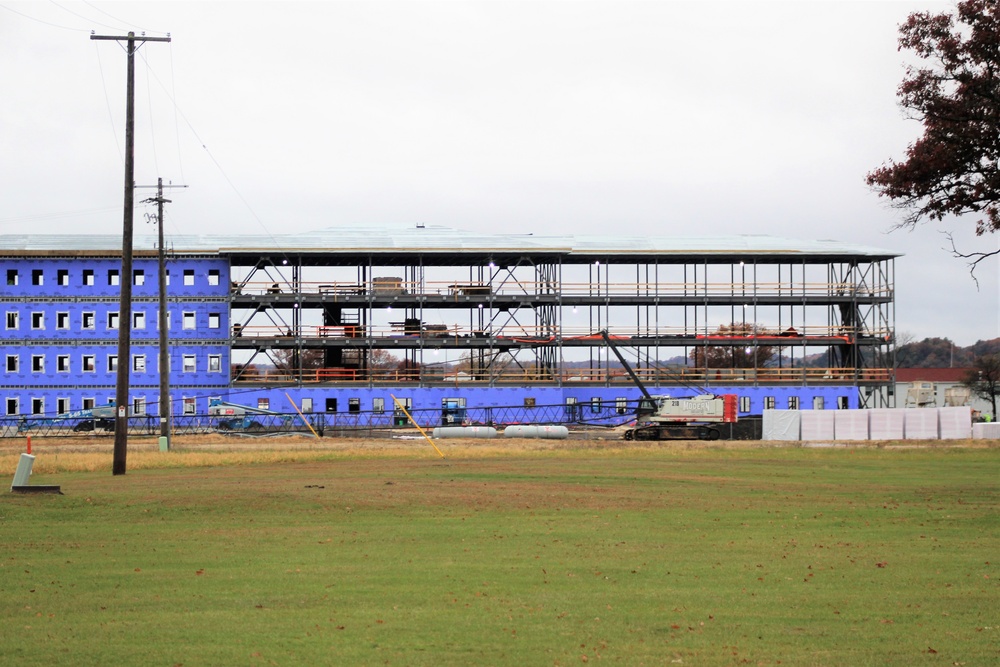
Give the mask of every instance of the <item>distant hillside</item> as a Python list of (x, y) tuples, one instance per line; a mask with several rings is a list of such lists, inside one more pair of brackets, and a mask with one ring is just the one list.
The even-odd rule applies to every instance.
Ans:
[(908, 368), (930, 368), (963, 367), (971, 366), (975, 359), (985, 355), (1000, 354), (1000, 338), (978, 341), (973, 345), (966, 347), (956, 346), (948, 338), (925, 338), (924, 340), (907, 343), (897, 348), (897, 366)]

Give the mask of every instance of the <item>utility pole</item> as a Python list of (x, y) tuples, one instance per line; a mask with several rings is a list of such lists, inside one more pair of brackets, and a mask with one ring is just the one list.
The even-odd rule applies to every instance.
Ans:
[(169, 390), (169, 362), (167, 296), (164, 233), (164, 204), (172, 202), (163, 197), (163, 187), (175, 187), (186, 188), (186, 185), (163, 185), (162, 178), (158, 178), (157, 186), (136, 186), (136, 188), (157, 187), (157, 196), (143, 201), (158, 204), (156, 220), (158, 227), (158, 264), (159, 346), (159, 400), (160, 436), (166, 439), (166, 446), (169, 450), (170, 424), (172, 414)]
[(127, 36), (102, 36), (91, 33), (90, 40), (127, 41), (127, 84), (125, 154), (124, 203), (122, 266), (120, 275), (119, 330), (117, 362), (115, 435), (112, 472), (114, 476), (126, 474), (127, 440), (129, 397), (131, 308), (132, 265), (134, 186), (134, 68), (134, 59), (137, 40), (140, 44), (146, 41), (171, 42), (170, 37), (136, 37), (134, 32), (129, 32)]

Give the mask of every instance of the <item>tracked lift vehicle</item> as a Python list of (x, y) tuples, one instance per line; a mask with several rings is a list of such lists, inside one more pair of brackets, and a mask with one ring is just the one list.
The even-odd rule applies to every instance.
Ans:
[(690, 398), (677, 398), (651, 395), (605, 330), (600, 334), (643, 395), (636, 412), (636, 425), (624, 433), (625, 440), (718, 440), (721, 432), (711, 425), (719, 423), (735, 423), (738, 418), (737, 396), (733, 394), (719, 395), (701, 392), (699, 388), (688, 387), (699, 393)]

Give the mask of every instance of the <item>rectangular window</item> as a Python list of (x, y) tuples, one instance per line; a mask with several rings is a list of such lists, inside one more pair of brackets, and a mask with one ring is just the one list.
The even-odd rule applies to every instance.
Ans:
[(87, 410), (93, 409), (96, 404), (96, 398), (82, 398), (82, 409)]
[(186, 269), (183, 274), (183, 284), (186, 286), (193, 286), (195, 281), (195, 274), (194, 270)]
[(192, 415), (196, 414), (196, 398), (183, 398), (183, 415)]
[(41, 330), (45, 328), (44, 319), (44, 313), (36, 312), (31, 313), (31, 320), (32, 324), (31, 328), (34, 330)]
[(348, 413), (360, 413), (360, 398), (348, 398)]
[(134, 397), (133, 400), (133, 415), (146, 415), (146, 401), (145, 397)]
[(15, 330), (19, 328), (19, 313), (15, 311), (8, 311), (6, 314), (6, 329), (10, 330), (14, 329)]
[(217, 269), (211, 269), (208, 273), (208, 284), (211, 286), (215, 286), (219, 285), (220, 281), (220, 271)]
[(764, 396), (764, 409), (769, 409), (767, 410), (775, 409), (775, 396)]
[(789, 396), (787, 404), (788, 405), (788, 409), (793, 410), (799, 410), (799, 396)]
[(823, 410), (825, 407), (825, 401), (823, 396), (813, 396), (812, 407), (815, 410)]
[(591, 412), (594, 414), (600, 413), (601, 409), (601, 399), (598, 397), (592, 397), (590, 403)]
[(337, 412), (337, 398), (327, 398), (325, 402), (326, 408), (326, 412), (331, 413)]
[(739, 401), (739, 411), (743, 413), (749, 413), (751, 410), (751, 397), (747, 396), (740, 396)]
[(45, 359), (44, 355), (32, 355), (31, 359), (32, 367), (32, 372), (37, 373), (44, 372), (44, 363)]
[(257, 408), (260, 410), (269, 410), (269, 398), (258, 398), (257, 403)]
[(144, 373), (146, 369), (146, 359), (145, 355), (133, 355), (132, 366), (133, 372), (140, 373)]
[(15, 415), (19, 414), (19, 403), (17, 398), (6, 398), (6, 415)]
[(19, 355), (6, 355), (6, 372), (11, 373), (17, 373), (19, 370)]
[(107, 317), (107, 328), (110, 330), (115, 330), (119, 328), (119, 313), (115, 311), (116, 312), (108, 312)]
[(69, 322), (70, 320), (68, 312), (57, 312), (56, 317), (56, 329), (63, 330), (69, 329)]
[(221, 324), (221, 317), (220, 313), (209, 313), (208, 318), (208, 327), (211, 329), (219, 329)]
[(70, 282), (69, 275), (69, 271), (65, 269), (57, 269), (57, 284), (60, 286), (69, 286)]
[(82, 325), (82, 330), (91, 330), (95, 329), (95, 322), (96, 318), (94, 312), (84, 312), (81, 319)]
[(70, 398), (57, 398), (57, 413), (64, 414), (70, 411)]
[(95, 372), (95, 355), (83, 355), (81, 358), (81, 363), (82, 371), (85, 372), (91, 373)]
[(19, 281), (19, 277), (17, 269), (8, 269), (7, 272), (7, 282), (6, 280), (8, 286), (17, 286)]
[(192, 330), (196, 328), (196, 316), (194, 312), (183, 312), (182, 328), (186, 330)]
[(146, 325), (146, 316), (145, 312), (136, 312), (132, 314), (133, 322), (133, 329), (145, 329)]
[(44, 399), (40, 398), (33, 398), (31, 402), (32, 404), (32, 415), (40, 415), (44, 414)]
[(208, 372), (212, 373), (216, 373), (221, 372), (221, 355), (208, 355)]
[(32, 272), (32, 285), (39, 286), (44, 284), (44, 275), (43, 270), (39, 269), (33, 269)]
[(837, 409), (849, 409), (850, 405), (849, 404), (849, 400), (847, 396), (837, 396)]
[(536, 397), (525, 397), (523, 401), (524, 407), (530, 408), (534, 408), (536, 405)]
[(95, 283), (95, 274), (94, 270), (90, 269), (84, 269), (82, 273), (82, 284), (85, 286), (93, 286)]
[(165, 283), (168, 287), (170, 284), (170, 271), (166, 269), (165, 274)]
[(627, 397), (616, 397), (615, 402), (615, 412), (619, 415), (623, 415), (627, 413), (628, 409), (628, 401)]
[(373, 408), (373, 413), (380, 414), (384, 413), (385, 405), (385, 399), (381, 397), (373, 398), (372, 406)]
[(195, 355), (183, 355), (183, 359), (182, 372), (187, 373), (192, 373), (196, 371), (196, 359)]
[(137, 286), (141, 286), (145, 284), (145, 279), (144, 270), (138, 269), (133, 271), (133, 284)]
[(117, 372), (118, 364), (118, 360), (117, 355), (108, 355), (107, 362), (107, 372), (112, 373)]
[(70, 355), (57, 355), (57, 372), (62, 373), (68, 373), (70, 370)]
[(313, 410), (313, 398), (301, 398), (301, 411), (304, 413), (311, 413)]
[(108, 270), (108, 286), (118, 286), (120, 283), (120, 271), (116, 269)]

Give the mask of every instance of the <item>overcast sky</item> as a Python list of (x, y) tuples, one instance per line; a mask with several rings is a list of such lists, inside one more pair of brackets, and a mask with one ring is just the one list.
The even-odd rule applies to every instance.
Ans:
[[(902, 217), (864, 185), (865, 174), (889, 158), (900, 158), (921, 127), (905, 119), (894, 98), (906, 57), (896, 50), (897, 27), (911, 11), (951, 8), (944, 2), (317, 2), (0, 2), (0, 233), (121, 233), (126, 56), (119, 43), (89, 40), (90, 30), (106, 35), (171, 33), (172, 43), (145, 43), (136, 62), (136, 182), (152, 185), (158, 176), (190, 187), (169, 193), (167, 234), (301, 232), (330, 226), (420, 222), (477, 231), (678, 236), (765, 234), (801, 239), (831, 239), (904, 253), (896, 264), (896, 330), (918, 337), (942, 336), (962, 345), (1000, 336), (1000, 276), (995, 258), (978, 269), (978, 291), (963, 260), (951, 258), (942, 231), (953, 230), (960, 249), (996, 249), (1000, 238), (975, 238), (972, 218), (922, 226), (914, 231), (891, 231)], [(136, 234), (153, 231), (136, 215)]]

